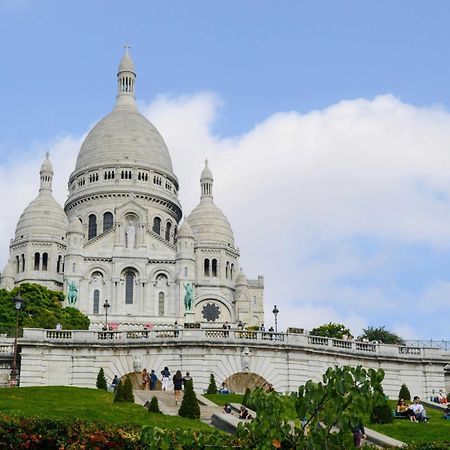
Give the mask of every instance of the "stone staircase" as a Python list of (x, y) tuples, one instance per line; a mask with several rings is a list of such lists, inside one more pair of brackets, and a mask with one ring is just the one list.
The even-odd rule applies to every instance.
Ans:
[[(135, 403), (143, 405), (154, 396), (158, 399), (159, 407), (162, 413), (168, 415), (178, 415), (178, 411), (180, 406), (175, 404), (175, 399), (173, 390), (163, 391), (154, 390), (156, 391), (142, 390), (132, 390), (135, 398)], [(200, 394), (196, 393), (200, 408), (200, 420), (211, 425), (211, 419), (213, 415), (222, 412), (222, 407), (216, 405), (204, 397)], [(180, 405), (183, 398), (184, 393), (181, 391)]]

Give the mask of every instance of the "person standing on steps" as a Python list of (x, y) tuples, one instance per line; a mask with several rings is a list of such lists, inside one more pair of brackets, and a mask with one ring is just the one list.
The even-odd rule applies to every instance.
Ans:
[(175, 398), (175, 404), (178, 405), (180, 400), (181, 392), (183, 384), (183, 377), (180, 370), (177, 370), (177, 371), (173, 377), (174, 390)]
[(163, 391), (167, 390), (169, 385), (170, 379), (170, 372), (167, 366), (161, 371), (162, 379), (162, 389)]
[(156, 390), (157, 376), (154, 370), (152, 368), (150, 375), (150, 390)]

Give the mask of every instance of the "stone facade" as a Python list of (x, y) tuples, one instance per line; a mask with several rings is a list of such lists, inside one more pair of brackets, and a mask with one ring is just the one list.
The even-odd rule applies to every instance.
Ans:
[(182, 223), (182, 207), (178, 199), (179, 185), (166, 144), (156, 129), (137, 109), (135, 99), (136, 70), (127, 50), (120, 63), (117, 76), (118, 86), (117, 100), (113, 111), (94, 126), (81, 146), (74, 170), (68, 181), (69, 195), (63, 209), (52, 197), (53, 168), (47, 155), (40, 172), (41, 186), (38, 197), (25, 209), (18, 223), (15, 237), (10, 246), (10, 257), (2, 277), (1, 286), (9, 290), (23, 282), (35, 282), (67, 293), (67, 304), (78, 308), (90, 317), (92, 328), (104, 327), (105, 304), (108, 300), (110, 325), (119, 329), (151, 327), (161, 323), (204, 322), (221, 326), (224, 322), (258, 325), (263, 322), (263, 277), (248, 281), (241, 270), (239, 250), (235, 245), (232, 229), (226, 217), (214, 202), (212, 173), (206, 162), (200, 181), (201, 194), (200, 203)]
[(195, 387), (200, 393), (208, 387), (210, 373), (214, 374), (217, 382), (227, 381), (230, 387), (238, 390), (243, 388), (242, 380), (252, 380), (253, 384), (271, 383), (278, 392), (294, 392), (309, 379), (319, 381), (327, 368), (336, 365), (362, 365), (367, 368), (384, 369), (385, 375), (383, 386), (386, 394), (393, 398), (397, 396), (402, 383), (406, 383), (412, 395), (428, 398), (433, 390), (445, 389), (450, 392), (450, 379), (449, 352), (443, 349), (388, 345), (339, 340), (303, 335), (234, 330), (226, 331), (215, 329), (175, 329), (171, 327), (161, 327), (148, 331), (105, 332), (101, 331), (65, 331), (25, 329), (24, 337), (20, 339), (21, 355), (21, 386), (50, 385), (65, 385), (94, 387), (98, 371), (102, 367), (110, 381), (115, 374), (122, 376), (139, 372), (144, 368), (155, 369), (158, 374), (165, 365), (172, 370), (190, 371), (195, 381)]

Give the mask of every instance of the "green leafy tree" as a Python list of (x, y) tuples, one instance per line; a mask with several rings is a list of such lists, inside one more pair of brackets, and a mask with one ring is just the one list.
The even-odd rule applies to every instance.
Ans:
[(151, 400), (148, 407), (148, 411), (151, 412), (161, 414), (161, 412), (159, 408), (159, 405), (158, 400), (156, 396), (152, 396)]
[(363, 329), (363, 333), (357, 338), (360, 340), (366, 339), (370, 341), (377, 341), (386, 344), (391, 344), (404, 345), (405, 343), (404, 339), (394, 333), (390, 331), (386, 330), (385, 326), (375, 328), (371, 326), (366, 329)]
[(180, 407), (178, 413), (178, 415), (183, 417), (195, 419), (200, 419), (200, 409), (196, 395), (193, 389), (193, 384), (192, 380), (186, 381), (183, 399)]
[(217, 388), (215, 379), (214, 374), (211, 373), (210, 378), (209, 384), (207, 390), (207, 394), (217, 394)]
[(107, 383), (104, 372), (103, 368), (100, 368), (97, 378), (96, 385), (97, 388), (103, 390), (107, 391)]
[(250, 405), (250, 398), (251, 392), (250, 388), (247, 387), (244, 393), (244, 395), (242, 401), (242, 405), (243, 405), (249, 408), (253, 409)]
[(383, 424), (392, 423), (394, 420), (392, 409), (386, 401), (384, 404), (374, 406), (371, 413), (370, 418), (371, 423)]
[(15, 329), (16, 313), (13, 302), (13, 299), (19, 290), (24, 301), (22, 308), (19, 314), (19, 327), (40, 328), (53, 329), (59, 322), (65, 330), (78, 329), (88, 329), (90, 322), (88, 317), (75, 308), (69, 307), (63, 309), (64, 293), (57, 291), (53, 291), (38, 284), (24, 283), (10, 291), (0, 289), (0, 331), (12, 335)]
[(411, 400), (411, 395), (409, 390), (406, 384), (402, 384), (398, 395), (398, 399), (409, 400)]
[(310, 335), (325, 337), (337, 339), (342, 339), (344, 335), (351, 336), (350, 330), (344, 325), (330, 322), (330, 323), (322, 325), (318, 327), (314, 328), (310, 331)]
[(367, 411), (371, 411), (374, 405), (383, 404), (385, 399), (381, 385), (385, 373), (381, 370), (365, 369), (361, 366), (355, 367), (346, 366), (342, 367), (329, 368), (323, 376), (322, 382), (316, 383), (311, 380), (299, 388), (298, 396), (289, 398), (294, 403), (296, 419), (290, 424), (289, 403), (274, 392), (265, 392), (259, 388), (254, 390), (251, 395), (259, 414), (250, 422), (238, 426), (238, 435), (245, 448), (257, 448), (263, 450), (269, 450), (275, 447), (284, 449), (299, 448), (307, 450), (324, 449), (344, 449), (353, 448), (351, 428), (359, 423)]

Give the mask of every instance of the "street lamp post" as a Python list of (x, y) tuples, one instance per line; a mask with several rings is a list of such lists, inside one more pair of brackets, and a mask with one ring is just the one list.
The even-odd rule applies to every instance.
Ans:
[(277, 308), (276, 304), (272, 312), (274, 314), (275, 322), (275, 332), (277, 332), (277, 318), (279, 311)]
[(19, 291), (13, 300), (16, 311), (16, 323), (15, 336), (13, 352), (13, 359), (11, 367), (10, 380), (10, 385), (15, 387), (18, 383), (17, 382), (17, 344), (19, 329), (19, 312), (21, 309), (24, 302), (23, 298), (21, 296)]
[(108, 329), (108, 310), (110, 307), (110, 303), (109, 305), (108, 300), (105, 300), (105, 302), (103, 306), (105, 310), (105, 331), (109, 330)]

